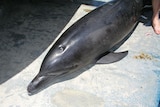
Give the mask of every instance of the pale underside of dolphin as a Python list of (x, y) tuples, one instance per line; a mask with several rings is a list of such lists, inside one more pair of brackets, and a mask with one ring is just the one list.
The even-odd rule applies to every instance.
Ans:
[(82, 69), (88, 67), (97, 63), (102, 64), (106, 64), (115, 62), (120, 60), (125, 57), (128, 53), (128, 51), (120, 52), (115, 54), (114, 51), (122, 42), (133, 30), (137, 24), (139, 18), (141, 13), (142, 7), (142, 0), (114, 0), (103, 5), (99, 7), (83, 17), (75, 23), (61, 35), (61, 36), (52, 47), (46, 56), (41, 66), (40, 71), (36, 77), (32, 80), (27, 89), (29, 94), (32, 95), (55, 83), (75, 77), (70, 75), (76, 73), (76, 75), (81, 73)]

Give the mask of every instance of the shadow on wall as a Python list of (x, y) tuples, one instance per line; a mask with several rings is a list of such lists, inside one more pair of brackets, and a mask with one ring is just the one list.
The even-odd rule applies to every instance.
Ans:
[(32, 62), (47, 48), (60, 32), (70, 19), (73, 15), (79, 6), (79, 4), (76, 4), (68, 0), (5, 0), (1, 0), (0, 3), (0, 84), (1, 84), (9, 79), (18, 73), (22, 70)]

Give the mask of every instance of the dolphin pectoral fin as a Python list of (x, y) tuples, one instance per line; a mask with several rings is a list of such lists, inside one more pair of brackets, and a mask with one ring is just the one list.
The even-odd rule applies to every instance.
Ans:
[(128, 53), (128, 51), (123, 51), (125, 52), (114, 53), (110, 53), (104, 56), (97, 61), (97, 64), (107, 64), (111, 63), (116, 62), (124, 58)]

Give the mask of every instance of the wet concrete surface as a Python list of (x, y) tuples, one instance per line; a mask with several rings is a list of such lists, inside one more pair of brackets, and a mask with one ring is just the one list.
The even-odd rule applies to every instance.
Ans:
[(80, 4), (67, 0), (13, 0), (3, 0), (5, 1), (0, 1), (0, 84), (4, 83), (6, 81), (18, 73), (23, 69), (26, 67), (40, 55), (47, 48), (60, 32), (68, 22), (75, 12), (80, 5)]

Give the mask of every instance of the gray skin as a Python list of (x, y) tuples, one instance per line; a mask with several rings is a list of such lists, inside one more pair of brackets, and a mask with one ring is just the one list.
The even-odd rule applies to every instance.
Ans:
[(115, 0), (108, 3), (94, 10), (82, 18), (74, 24), (67, 30), (63, 33), (50, 50), (46, 56), (42, 64), (40, 71), (36, 77), (32, 81), (29, 85), (27, 90), (30, 96), (36, 93), (53, 84), (63, 80), (63, 78), (72, 78), (71, 74), (73, 74), (76, 72), (80, 72), (81, 69), (86, 67), (90, 65), (93, 65), (97, 63), (110, 63), (121, 60), (122, 58), (126, 56), (128, 52), (114, 53), (111, 50), (119, 43), (133, 30), (137, 23), (141, 13), (142, 5), (142, 0)]

